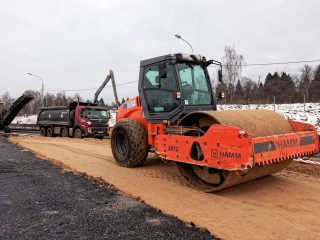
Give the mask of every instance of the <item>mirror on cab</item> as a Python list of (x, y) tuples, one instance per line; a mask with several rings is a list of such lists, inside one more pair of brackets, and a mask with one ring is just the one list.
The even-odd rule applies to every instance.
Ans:
[(223, 99), (225, 98), (225, 93), (223, 92), (219, 92), (218, 99), (222, 100)]
[(222, 72), (219, 68), (218, 73), (218, 78), (219, 82), (222, 82)]
[(86, 118), (85, 111), (84, 109), (80, 109), (79, 112), (80, 117), (82, 118)]
[(160, 80), (162, 78), (167, 78), (167, 75), (166, 62), (161, 62), (158, 64), (159, 72), (159, 76)]

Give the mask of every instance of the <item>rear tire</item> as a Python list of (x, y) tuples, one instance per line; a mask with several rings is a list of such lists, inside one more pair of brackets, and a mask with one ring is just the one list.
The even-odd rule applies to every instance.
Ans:
[(48, 127), (47, 130), (47, 136), (49, 137), (53, 137), (53, 128), (52, 127)]
[(68, 137), (68, 129), (65, 127), (63, 127), (61, 131), (61, 137)]
[(81, 138), (82, 137), (82, 133), (81, 129), (77, 128), (78, 129), (75, 129), (74, 133), (73, 137), (74, 135), (74, 138)]
[(113, 128), (111, 139), (111, 144), (112, 152), (117, 164), (124, 167), (137, 167), (143, 165), (148, 155), (148, 143), (146, 130), (144, 128), (139, 122), (133, 119), (128, 119), (120, 120)]
[(41, 127), (40, 130), (40, 136), (47, 136), (47, 132), (45, 127)]

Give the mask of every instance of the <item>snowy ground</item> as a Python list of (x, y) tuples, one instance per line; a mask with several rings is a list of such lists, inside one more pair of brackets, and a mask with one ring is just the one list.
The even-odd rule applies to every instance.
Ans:
[(36, 124), (37, 119), (37, 115), (31, 115), (29, 116), (18, 116), (11, 122), (14, 124)]
[(313, 125), (317, 128), (318, 133), (320, 136), (320, 103), (306, 103), (305, 106), (302, 104), (284, 104), (272, 105), (268, 104), (254, 105), (219, 105), (217, 110), (227, 110), (250, 109), (265, 109), (274, 111), (280, 114), (287, 119), (302, 122), (309, 123)]
[[(320, 136), (320, 103), (306, 103), (305, 106), (302, 104), (279, 104), (274, 106), (269, 104), (253, 105), (219, 105), (217, 110), (228, 110), (251, 109), (266, 109), (270, 110), (275, 111), (283, 116), (287, 119), (304, 122), (309, 123), (313, 125), (317, 128), (318, 133)], [(23, 116), (15, 118), (12, 123), (20, 123), (20, 124), (24, 123), (35, 124), (37, 116), (33, 115), (31, 116)], [(114, 125), (116, 120), (116, 113), (112, 110), (111, 117), (109, 123), (110, 127)]]

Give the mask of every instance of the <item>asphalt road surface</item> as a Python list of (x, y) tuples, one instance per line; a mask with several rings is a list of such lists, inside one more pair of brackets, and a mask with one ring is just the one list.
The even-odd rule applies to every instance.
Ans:
[(166, 215), (136, 200), (121, 195), (110, 186), (102, 186), (86, 178), (64, 170), (48, 161), (42, 160), (34, 156), (31, 152), (23, 150), (0, 137), (0, 239), (216, 239), (209, 232), (195, 228), (192, 223), (186, 224), (174, 217)]

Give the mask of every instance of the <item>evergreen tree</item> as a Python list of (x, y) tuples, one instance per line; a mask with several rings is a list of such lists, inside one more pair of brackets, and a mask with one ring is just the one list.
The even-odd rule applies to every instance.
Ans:
[(265, 80), (265, 86), (267, 83), (268, 85), (271, 80), (272, 82), (273, 77), (271, 73), (268, 73)]
[(278, 100), (282, 103), (289, 103), (293, 102), (293, 98), (295, 94), (295, 85), (293, 80), (290, 75), (288, 75), (284, 72), (283, 72), (280, 78), (280, 85), (279, 85), (281, 92), (279, 92)]
[(315, 81), (319, 81), (320, 83), (320, 66), (319, 64), (315, 71), (314, 78)]
[(99, 105), (101, 106), (105, 106), (105, 103), (102, 97), (101, 97), (99, 101)]
[(258, 88), (261, 89), (263, 88), (263, 86), (262, 82), (260, 82)]
[(314, 77), (310, 84), (310, 101), (315, 102), (320, 102), (320, 65), (319, 65), (314, 72)]
[(234, 99), (236, 103), (242, 103), (243, 97), (244, 95), (243, 90), (241, 85), (240, 80), (238, 80), (236, 86), (234, 95)]
[(273, 76), (274, 81), (275, 80), (279, 80), (280, 78), (279, 74), (277, 73), (279, 72), (275, 72)]

